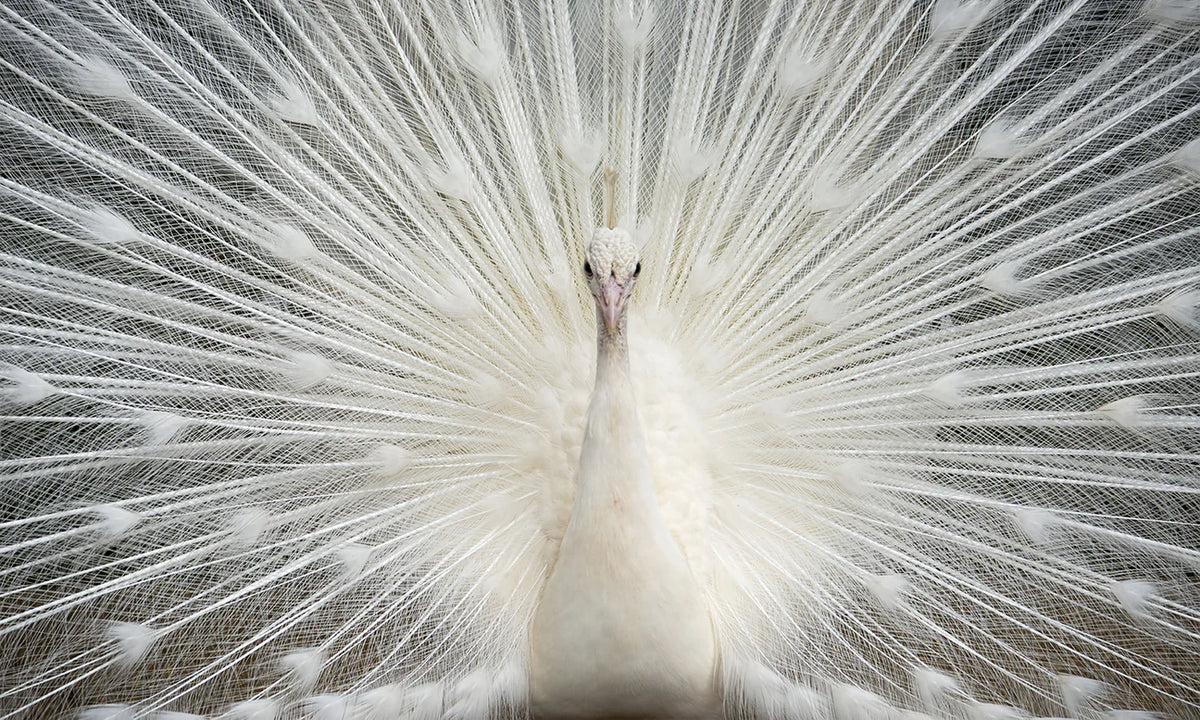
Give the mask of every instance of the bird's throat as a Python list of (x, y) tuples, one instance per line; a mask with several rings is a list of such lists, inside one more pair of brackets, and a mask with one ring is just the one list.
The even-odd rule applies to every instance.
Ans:
[(585, 435), (582, 443), (576, 494), (570, 523), (618, 519), (603, 509), (603, 503), (620, 502), (633, 504), (627, 509), (650, 527), (660, 525), (666, 529), (654, 490), (647, 455), (644, 433), (638, 413), (630, 373), (629, 357), (622, 318), (618, 332), (609, 335), (601, 325), (598, 343), (596, 378), (586, 418)]

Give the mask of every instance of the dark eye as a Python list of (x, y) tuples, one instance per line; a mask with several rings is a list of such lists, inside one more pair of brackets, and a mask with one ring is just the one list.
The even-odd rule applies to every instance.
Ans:
[(589, 262), (585, 261), (583, 267), (584, 273), (589, 277), (593, 276), (593, 272)]
[(641, 264), (642, 263), (638, 262), (635, 267), (634, 273), (633, 274), (635, 277), (639, 275), (641, 271)]

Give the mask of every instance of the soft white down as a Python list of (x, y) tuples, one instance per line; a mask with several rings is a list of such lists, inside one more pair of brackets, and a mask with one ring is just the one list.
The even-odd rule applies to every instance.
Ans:
[(0, 717), (27, 720), (460, 720), (586, 718), (813, 720), (1190, 720), (1200, 715), (1200, 10), (1181, 0), (512, 0), (0, 0)]

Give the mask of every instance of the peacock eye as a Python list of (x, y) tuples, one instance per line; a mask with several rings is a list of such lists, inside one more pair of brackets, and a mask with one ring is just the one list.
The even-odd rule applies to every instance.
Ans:
[(635, 267), (633, 275), (636, 277), (640, 274), (641, 270), (641, 264), (642, 263), (638, 262)]
[(583, 267), (584, 273), (589, 277), (593, 276), (593, 272), (589, 262), (585, 260)]

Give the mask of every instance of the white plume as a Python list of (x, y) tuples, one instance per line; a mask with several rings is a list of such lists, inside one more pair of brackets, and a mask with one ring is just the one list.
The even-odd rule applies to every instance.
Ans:
[[(485, 719), (530, 715), (532, 625), (570, 524), (596, 364), (596, 315), (582, 265), (594, 228), (619, 224), (639, 247), (638, 290), (629, 303), (629, 365), (654, 498), (700, 592), (715, 643), (711, 690), (726, 717), (780, 720), (1200, 717), (1200, 12), (1185, 0), (633, 0), (621, 3), (358, 0), (3, 0), (0, 20), (0, 718)], [(568, 587), (556, 596), (556, 627), (655, 628), (644, 618), (606, 618), (604, 586), (575, 617)], [(600, 570), (614, 574), (644, 551), (613, 538)], [(585, 719), (595, 704), (563, 683), (560, 696)], [(582, 673), (582, 657), (543, 670)], [(651, 667), (637, 698), (657, 694)]]

